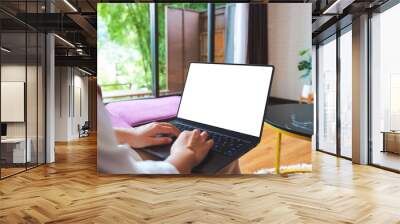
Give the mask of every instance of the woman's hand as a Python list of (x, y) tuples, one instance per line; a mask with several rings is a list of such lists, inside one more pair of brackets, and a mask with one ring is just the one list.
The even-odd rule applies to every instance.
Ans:
[(199, 164), (203, 160), (210, 150), (214, 143), (213, 140), (207, 140), (208, 136), (207, 132), (200, 132), (199, 130), (187, 131), (182, 132), (172, 146), (170, 156), (165, 160), (174, 165), (181, 174), (187, 174), (191, 172), (192, 168)]
[(169, 137), (160, 137), (160, 135), (170, 135), (177, 136), (181, 133), (176, 127), (171, 124), (164, 122), (157, 123), (156, 121), (152, 123), (148, 124), (134, 128), (122, 129), (116, 129), (115, 131), (120, 144), (128, 144), (134, 148), (141, 148), (158, 145), (168, 144), (172, 142), (172, 139)]

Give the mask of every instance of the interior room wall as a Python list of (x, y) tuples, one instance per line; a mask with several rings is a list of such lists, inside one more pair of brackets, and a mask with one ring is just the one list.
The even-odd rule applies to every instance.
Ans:
[(83, 125), (85, 121), (88, 121), (89, 114), (88, 107), (89, 104), (88, 99), (88, 77), (83, 75), (84, 74), (77, 69), (72, 67), (56, 67), (55, 87), (55, 122), (56, 126), (55, 141), (67, 141), (79, 138), (78, 125)]
[(74, 90), (73, 95), (74, 93), (73, 111), (72, 116), (73, 114), (72, 125), (72, 134), (73, 138), (79, 137), (78, 126), (78, 125), (82, 126), (85, 122), (86, 121), (88, 121), (88, 80), (87, 76), (82, 76), (82, 72), (81, 74), (79, 71), (77, 75), (75, 70), (73, 87), (74, 85)]
[[(32, 74), (36, 74), (36, 66), (31, 66), (25, 67), (25, 65), (13, 64), (5, 64), (1, 66), (2, 71), (1, 72), (1, 81), (4, 82), (16, 81), (21, 82), (26, 82), (25, 77), (26, 73), (26, 69), (28, 73), (27, 92), (27, 103), (28, 103), (27, 107), (30, 107), (29, 111), (36, 111), (37, 106), (41, 107), (42, 106), (37, 104), (36, 84), (37, 80), (29, 75)], [(25, 137), (25, 122), (11, 122), (7, 124), (7, 137)], [(36, 128), (37, 113), (27, 113), (27, 121), (36, 123), (28, 125), (28, 133), (36, 133)], [(43, 103), (40, 100), (39, 103)], [(5, 107), (1, 110), (6, 109)]]
[(69, 132), (69, 128), (68, 119), (70, 115), (69, 106), (69, 99), (70, 101), (69, 92), (69, 86), (70, 82), (69, 67), (56, 67), (55, 70), (55, 141), (67, 141), (69, 138), (68, 134)]
[(300, 60), (299, 51), (309, 49), (311, 54), (312, 44), (312, 13), (311, 9), (312, 5), (309, 3), (270, 3), (268, 6), (268, 59), (269, 63), (275, 66), (275, 71), (273, 83), (271, 91), (271, 96), (286, 99), (298, 101), (301, 95), (303, 86), (303, 82), (299, 79), (300, 73), (297, 68), (297, 65)]
[[(46, 111), (45, 113), (46, 107), (45, 109), (46, 92), (45, 87), (46, 89), (46, 83), (45, 85), (46, 77), (44, 72), (44, 66), (39, 66), (38, 69), (39, 74), (38, 79), (38, 154), (41, 155), (45, 155), (46, 153), (46, 145), (45, 141), (46, 130), (45, 132), (46, 126)], [(38, 163), (45, 163), (45, 156), (39, 156), (38, 161)]]
[[(7, 138), (25, 138), (25, 135), (29, 140), (29, 146), (33, 163), (44, 163), (44, 152), (45, 148), (44, 139), (44, 97), (44, 88), (42, 68), (41, 66), (31, 65), (25, 66), (25, 64), (15, 63), (6, 63), (1, 66), (1, 82), (24, 82), (26, 86), (26, 108), (22, 108), (23, 112), (26, 113), (27, 118), (25, 122), (6, 122), (7, 126)], [(1, 108), (1, 110), (6, 110), (9, 108)], [(6, 95), (1, 97), (7, 97)]]

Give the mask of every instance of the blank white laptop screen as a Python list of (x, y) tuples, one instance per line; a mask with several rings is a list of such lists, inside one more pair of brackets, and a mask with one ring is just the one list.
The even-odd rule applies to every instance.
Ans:
[(273, 71), (272, 67), (240, 65), (210, 64), (192, 63), (190, 66), (178, 114), (178, 118), (180, 118), (250, 135), (260, 137), (261, 127), (269, 91)]

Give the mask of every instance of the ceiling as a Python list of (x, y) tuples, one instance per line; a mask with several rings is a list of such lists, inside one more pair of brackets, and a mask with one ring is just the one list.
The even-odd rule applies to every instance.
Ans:
[[(34, 32), (51, 32), (56, 34), (55, 43), (56, 65), (61, 65), (78, 66), (94, 74), (96, 73), (96, 28), (97, 24), (96, 11), (97, 0), (48, 0), (46, 5), (46, 0), (1, 0), (0, 5), (0, 18), (2, 34), (2, 45), (13, 50), (6, 55), (10, 60), (13, 58), (20, 58), (27, 53), (28, 58), (31, 58), (37, 50), (35, 45), (28, 43), (27, 48), (27, 52), (25, 52), (25, 31)], [(27, 41), (29, 42), (32, 35), (28, 35)]]
[[(32, 1), (20, 0), (1, 0), (0, 5), (0, 18), (2, 31), (8, 34), (2, 36), (4, 37), (3, 45), (8, 42), (9, 46), (16, 49), (14, 54), (23, 53), (25, 41), (18, 33), (23, 31), (27, 28), (32, 31), (49, 32), (55, 32), (60, 38), (55, 38), (56, 51), (56, 65), (63, 65), (78, 66), (85, 68), (96, 74), (96, 61), (97, 55), (96, 44), (96, 30), (97, 24), (96, 5), (99, 0), (47, 0), (47, 6), (45, 0), (36, 0)], [(335, 31), (339, 20), (344, 21), (348, 20), (351, 24), (351, 18), (364, 11), (379, 6), (388, 0), (269, 0), (272, 3), (312, 3), (313, 17), (313, 42), (316, 43)], [(34, 45), (28, 44), (28, 53), (33, 51)], [(344, 26), (346, 22), (339, 23)], [(116, 2), (114, 1), (101, 1), (104, 2)], [(337, 1), (341, 4), (335, 3)]]
[(364, 13), (369, 10), (373, 10), (389, 0), (317, 0), (313, 2), (313, 22), (312, 26), (313, 32), (313, 44), (316, 44), (330, 36), (335, 33), (336, 33), (337, 29), (341, 29), (352, 23), (352, 18)]

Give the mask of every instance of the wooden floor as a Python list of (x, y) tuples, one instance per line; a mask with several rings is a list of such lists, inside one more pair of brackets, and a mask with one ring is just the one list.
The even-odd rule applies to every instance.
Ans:
[[(242, 157), (239, 160), (241, 172), (245, 174), (252, 174), (260, 169), (273, 168), (274, 166), (276, 155), (276, 147), (277, 133), (270, 127), (266, 126), (263, 130), (262, 138), (260, 144)], [(312, 164), (312, 155), (311, 142), (288, 136), (282, 134), (282, 141), (281, 145), (282, 149), (281, 154), (281, 166), (295, 165), (302, 164)]]
[(373, 163), (378, 165), (386, 167), (397, 170), (400, 170), (400, 155), (398, 154), (393, 153), (389, 152), (383, 152), (375, 148), (375, 150), (373, 150)]
[(400, 223), (400, 175), (372, 167), (355, 165), (348, 161), (313, 151), (313, 173), (292, 175), (288, 177), (267, 175), (263, 176), (257, 175), (221, 177), (123, 176), (104, 176), (96, 173), (96, 138), (86, 138), (85, 140), (57, 146), (57, 163), (40, 167), (0, 181), (0, 223), (173, 223), (386, 223)]
[(21, 167), (9, 168), (1, 168), (1, 178), (5, 178), (9, 176), (14, 175), (18, 173), (26, 171), (28, 169), (32, 169), (38, 166), (36, 165), (38, 164), (27, 164), (27, 166), (26, 168), (23, 164), (23, 167), (19, 166)]
[(3, 178), (17, 173), (22, 172), (26, 170), (25, 166), (24, 168), (0, 168), (1, 170), (1, 177)]

